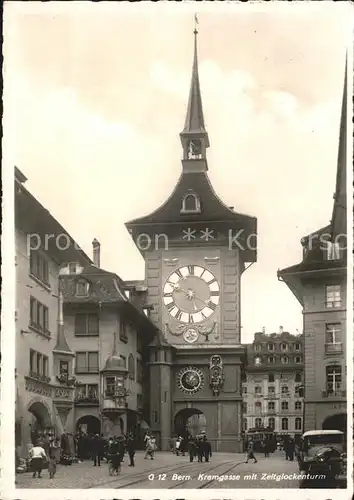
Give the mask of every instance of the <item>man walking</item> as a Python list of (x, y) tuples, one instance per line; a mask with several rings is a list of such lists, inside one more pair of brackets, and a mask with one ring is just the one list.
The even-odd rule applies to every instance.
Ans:
[(100, 466), (101, 464), (101, 458), (103, 454), (103, 449), (104, 445), (103, 441), (99, 435), (100, 434), (96, 434), (92, 441), (92, 451), (94, 463), (93, 465), (96, 466)]
[(204, 457), (205, 457), (205, 462), (209, 462), (209, 459), (212, 455), (211, 446), (205, 435), (204, 436), (201, 443), (202, 448)]
[(130, 462), (129, 466), (132, 467), (136, 466), (135, 465), (134, 461), (135, 451), (135, 440), (133, 435), (131, 434), (129, 434), (127, 438), (126, 444), (126, 448), (129, 456)]
[(250, 440), (247, 447), (247, 458), (245, 463), (248, 463), (249, 458), (250, 459), (254, 459), (254, 463), (257, 463), (257, 460), (254, 454), (254, 444), (252, 440)]

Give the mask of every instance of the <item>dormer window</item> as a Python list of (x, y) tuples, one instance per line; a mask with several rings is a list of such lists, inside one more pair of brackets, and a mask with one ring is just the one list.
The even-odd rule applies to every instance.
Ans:
[(182, 199), (182, 204), (181, 213), (200, 213), (201, 211), (200, 203), (200, 199), (196, 194), (192, 192), (188, 192)]
[(76, 283), (76, 296), (81, 296), (83, 297), (88, 295), (89, 289), (89, 283), (81, 280)]
[(70, 262), (68, 266), (69, 268), (69, 273), (72, 274), (76, 274), (77, 272), (77, 263), (73, 262), (71, 262), (71, 264)]

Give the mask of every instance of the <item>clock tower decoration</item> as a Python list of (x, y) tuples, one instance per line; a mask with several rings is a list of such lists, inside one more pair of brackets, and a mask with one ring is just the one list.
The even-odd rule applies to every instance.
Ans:
[[(145, 303), (151, 307), (150, 318), (159, 332), (149, 347), (150, 392), (149, 396), (150, 416), (148, 423), (151, 429), (158, 437), (161, 450), (168, 450), (170, 437), (176, 433), (184, 435), (191, 427), (189, 419), (193, 417), (195, 423), (201, 414), (205, 416), (206, 432), (212, 443), (215, 451), (242, 452), (242, 393), (241, 376), (245, 355), (240, 336), (241, 326), (241, 276), (250, 264), (256, 262), (257, 218), (239, 213), (224, 204), (215, 192), (208, 176), (207, 149), (211, 146), (204, 118), (198, 68), (197, 38), (198, 32), (194, 29), (194, 52), (191, 82), (185, 122), (180, 137), (182, 149), (182, 170), (174, 190), (165, 203), (152, 213), (126, 223), (126, 227), (145, 261), (146, 276), (142, 287), (146, 289)], [(151, 172), (151, 178), (157, 177), (159, 172)], [(239, 235), (235, 244), (234, 237)]]

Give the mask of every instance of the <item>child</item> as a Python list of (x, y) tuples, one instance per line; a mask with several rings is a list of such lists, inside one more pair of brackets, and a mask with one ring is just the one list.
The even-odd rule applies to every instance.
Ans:
[(52, 456), (49, 458), (48, 469), (50, 479), (53, 479), (56, 472), (57, 465), (56, 464), (56, 459)]

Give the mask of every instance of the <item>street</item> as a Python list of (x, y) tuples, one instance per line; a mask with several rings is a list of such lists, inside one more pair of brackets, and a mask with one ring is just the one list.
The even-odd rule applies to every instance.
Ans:
[[(283, 453), (277, 452), (266, 458), (258, 456), (258, 462), (254, 464), (252, 460), (246, 465), (244, 454), (214, 453), (209, 463), (189, 462), (189, 456), (177, 456), (167, 452), (157, 452), (154, 460), (144, 460), (144, 452), (137, 452), (135, 461), (136, 467), (128, 467), (128, 458), (125, 457), (120, 476), (109, 476), (108, 465), (104, 461), (100, 467), (94, 467), (90, 461), (70, 466), (58, 466), (57, 472), (54, 479), (49, 479), (48, 471), (44, 470), (41, 478), (32, 479), (32, 473), (20, 474), (16, 476), (17, 488), (75, 488), (86, 489), (90, 488), (163, 489), (207, 489), (280, 488), (318, 487), (321, 481), (309, 486), (304, 486), (298, 477), (298, 470), (297, 461), (289, 462), (284, 459)], [(341, 483), (332, 486), (326, 485), (327, 488), (346, 487)]]

